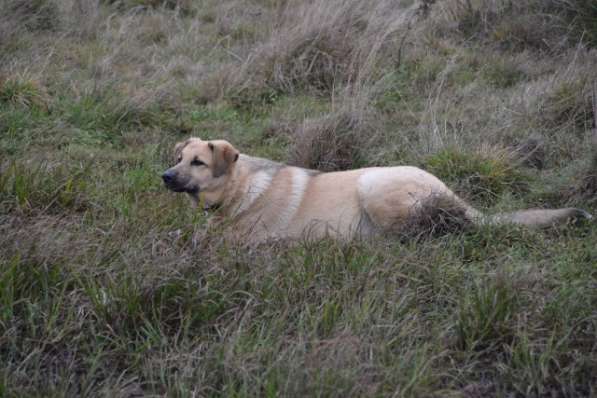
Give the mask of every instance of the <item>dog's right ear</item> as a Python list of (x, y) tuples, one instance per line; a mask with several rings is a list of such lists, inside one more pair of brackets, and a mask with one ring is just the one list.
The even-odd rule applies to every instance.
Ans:
[(228, 142), (224, 140), (218, 140), (214, 141), (208, 142), (208, 146), (212, 153), (214, 158), (213, 167), (213, 176), (216, 178), (221, 176), (227, 173), (233, 163), (237, 161), (239, 157), (239, 151)]
[(189, 144), (190, 140), (185, 140), (187, 141), (180, 142), (175, 145), (174, 150), (174, 162), (177, 163), (179, 162), (179, 157), (181, 156), (182, 152), (183, 149)]

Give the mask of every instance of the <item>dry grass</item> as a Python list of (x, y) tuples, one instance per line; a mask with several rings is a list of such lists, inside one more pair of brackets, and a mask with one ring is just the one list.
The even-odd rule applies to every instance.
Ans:
[(314, 118), (307, 118), (290, 133), (291, 148), (289, 150), (289, 163), (297, 166), (325, 171), (345, 170), (364, 166), (367, 158), (367, 153), (379, 140), (382, 126), (379, 122), (379, 115), (368, 105), (367, 96), (364, 91), (356, 94), (347, 89), (343, 94), (346, 99), (328, 114)]
[(570, 196), (574, 198), (582, 198), (590, 202), (597, 202), (597, 88), (594, 82), (592, 93), (592, 107), (593, 121), (590, 140), (591, 154), (590, 162), (579, 183), (570, 190)]
[(498, 0), (450, 0), (434, 4), (426, 14), (433, 22), (430, 27), (441, 35), (451, 35), (455, 33), (467, 40), (480, 41), (496, 45), (503, 49), (518, 51), (532, 50), (537, 51), (560, 51), (568, 46), (583, 42), (592, 47), (595, 47), (595, 27), (590, 21), (596, 16), (597, 8), (588, 0), (560, 0), (513, 2)]
[[(224, 90), (217, 91), (237, 100), (254, 99), (254, 96), (270, 92), (277, 93), (292, 93), (303, 91), (326, 95), (332, 94), (346, 85), (359, 85), (376, 77), (376, 69), (381, 62), (388, 62), (388, 47), (395, 48), (401, 32), (406, 32), (410, 14), (390, 1), (378, 1), (373, 6), (357, 1), (338, 0), (297, 3), (288, 3), (276, 14), (265, 42), (255, 46), (241, 62), (227, 72), (227, 81)], [(222, 79), (218, 73), (214, 79)]]

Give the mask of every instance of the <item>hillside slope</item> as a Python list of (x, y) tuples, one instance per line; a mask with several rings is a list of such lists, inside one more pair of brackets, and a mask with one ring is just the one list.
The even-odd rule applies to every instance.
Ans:
[(368, 243), (340, 244), (328, 241), (247, 249), (226, 244), (184, 198), (164, 190), (158, 175), (170, 165), (173, 144), (190, 136), (227, 139), (243, 152), (325, 171), (376, 165), (413, 164), (433, 172), (473, 205), (489, 213), (532, 207), (580, 206), (597, 215), (597, 148), (592, 148), (597, 90), (597, 6), (591, 0), (420, 0), (34, 0), (0, 0), (0, 223), (0, 396), (405, 396), (464, 397), (493, 396), (596, 396), (597, 392), (597, 223), (586, 223), (535, 232), (511, 226), (450, 231), (428, 230)]

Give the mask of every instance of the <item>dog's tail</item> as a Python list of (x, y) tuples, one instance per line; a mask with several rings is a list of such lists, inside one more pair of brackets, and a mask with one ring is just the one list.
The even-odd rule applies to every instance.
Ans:
[(492, 224), (514, 224), (541, 228), (561, 224), (569, 220), (578, 219), (592, 219), (592, 215), (584, 210), (576, 208), (563, 208), (559, 209), (537, 209), (525, 210), (508, 213), (504, 213), (493, 215), (488, 217), (488, 221)]
[(591, 214), (584, 210), (576, 208), (546, 209), (532, 209), (492, 215), (485, 215), (475, 209), (469, 208), (466, 213), (469, 219), (478, 225), (497, 225), (510, 224), (521, 225), (531, 227), (543, 228), (552, 226), (562, 224), (569, 220), (574, 220), (583, 219), (590, 220), (593, 218)]
[(584, 210), (577, 208), (543, 209), (532, 209), (487, 215), (471, 206), (459, 197), (451, 192), (446, 195), (436, 195), (431, 197), (426, 201), (420, 203), (405, 230), (414, 229), (418, 231), (417, 227), (437, 231), (475, 225), (479, 226), (512, 225), (519, 225), (532, 228), (544, 228), (563, 224), (569, 221), (589, 220), (593, 218), (591, 214)]

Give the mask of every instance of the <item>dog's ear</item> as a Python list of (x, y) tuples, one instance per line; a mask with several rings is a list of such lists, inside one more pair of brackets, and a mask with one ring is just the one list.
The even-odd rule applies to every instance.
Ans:
[(186, 141), (179, 142), (175, 145), (174, 150), (174, 159), (175, 163), (178, 163), (178, 158), (179, 158), (181, 154), (183, 149), (189, 144), (190, 140), (186, 140)]
[(213, 174), (214, 178), (220, 177), (228, 172), (232, 164), (238, 160), (239, 155), (239, 151), (234, 148), (229, 142), (222, 140), (208, 142), (208, 146), (213, 155)]

